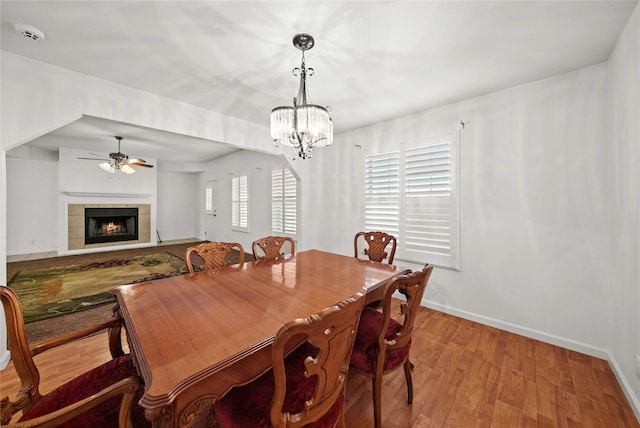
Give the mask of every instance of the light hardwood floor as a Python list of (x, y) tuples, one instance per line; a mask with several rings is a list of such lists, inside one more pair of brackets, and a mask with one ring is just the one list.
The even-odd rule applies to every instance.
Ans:
[[(402, 370), (386, 376), (383, 382), (382, 411), (383, 426), (390, 428), (455, 427), (584, 427), (589, 428), (636, 427), (640, 425), (606, 361), (428, 309), (422, 308), (417, 320), (411, 353), (413, 363), (414, 401), (411, 406), (406, 404), (406, 386)], [(35, 357), (42, 372), (42, 390), (46, 391), (109, 358), (105, 335), (101, 334)], [(349, 378), (346, 411), (347, 426), (352, 428), (373, 427), (373, 416), (370, 379), (354, 375)], [(10, 366), (1, 373), (2, 397), (18, 389), (17, 383)]]

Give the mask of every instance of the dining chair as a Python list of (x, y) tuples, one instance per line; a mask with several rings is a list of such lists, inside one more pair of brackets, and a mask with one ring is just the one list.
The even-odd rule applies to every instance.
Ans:
[[(408, 404), (413, 402), (413, 388), (411, 374), (412, 365), (409, 359), (412, 332), (416, 316), (419, 310), (425, 288), (433, 270), (433, 265), (426, 265), (424, 269), (403, 275), (395, 276), (385, 287), (381, 310), (377, 310), (371, 307), (364, 307), (359, 325), (350, 362), (352, 372), (366, 375), (372, 378), (373, 402), (375, 427), (379, 428), (381, 424), (381, 393), (383, 376), (403, 367), (407, 386)], [(401, 300), (399, 321), (393, 318), (391, 312), (391, 302), (396, 291), (405, 297), (406, 301)]]
[(364, 289), (355, 295), (306, 318), (297, 319), (287, 323), (277, 332), (272, 347), (272, 369), (246, 385), (231, 389), (222, 399), (212, 404), (215, 415), (223, 428), (258, 427), (292, 428), (299, 427), (345, 427), (344, 411), (346, 382), (353, 343), (363, 306), (365, 293)]
[(284, 244), (288, 242), (289, 252), (286, 254), (295, 255), (295, 244), (293, 239), (289, 237), (277, 236), (268, 236), (258, 239), (252, 243), (252, 251), (253, 255), (256, 260), (265, 259), (275, 259), (285, 255), (285, 252), (282, 251)]
[[(141, 381), (130, 355), (123, 352), (121, 341), (122, 319), (117, 318), (73, 332), (63, 334), (39, 341), (30, 346), (27, 339), (21, 304), (14, 290), (5, 286), (0, 286), (0, 298), (5, 313), (7, 340), (15, 371), (20, 382), (20, 388), (12, 400), (7, 396), (3, 398), (0, 404), (0, 424), (9, 427), (113, 427), (126, 428), (152, 426), (144, 417), (144, 409), (137, 404), (142, 395)], [(109, 346), (112, 356), (111, 360), (80, 375), (43, 395), (40, 391), (41, 374), (33, 358), (37, 355), (66, 343), (94, 334), (109, 328)], [(10, 425), (15, 416), (19, 418)]]
[[(380, 231), (361, 231), (356, 234), (354, 238), (354, 255), (357, 259), (362, 254), (366, 255), (370, 261), (383, 262), (386, 258), (388, 264), (393, 264), (393, 260), (396, 252), (397, 240), (394, 236)], [(387, 248), (391, 244), (390, 253), (387, 253)], [(364, 247), (362, 252), (360, 252), (360, 247)]]
[(190, 274), (195, 272), (192, 260), (192, 255), (198, 256), (202, 262), (195, 265), (201, 271), (206, 271), (230, 266), (232, 262), (229, 258), (232, 251), (237, 250), (239, 253), (239, 258), (236, 264), (243, 264), (245, 253), (242, 245), (238, 243), (222, 242), (205, 242), (198, 245), (187, 248), (185, 256), (185, 261)]

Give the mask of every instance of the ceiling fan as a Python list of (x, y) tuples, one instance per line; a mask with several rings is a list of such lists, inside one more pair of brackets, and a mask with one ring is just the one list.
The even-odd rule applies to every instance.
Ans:
[(154, 166), (145, 163), (145, 160), (137, 158), (129, 159), (128, 155), (120, 152), (121, 141), (125, 138), (120, 136), (114, 136), (118, 141), (118, 152), (110, 153), (108, 159), (104, 158), (89, 158), (81, 157), (77, 159), (104, 161), (98, 165), (103, 170), (110, 173), (114, 173), (117, 169), (128, 175), (136, 172), (132, 165), (142, 167), (151, 168)]

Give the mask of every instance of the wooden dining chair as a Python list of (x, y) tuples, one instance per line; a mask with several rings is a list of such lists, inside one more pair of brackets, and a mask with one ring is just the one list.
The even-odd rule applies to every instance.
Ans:
[[(413, 388), (411, 374), (412, 365), (409, 359), (413, 326), (418, 312), (425, 288), (433, 269), (433, 265), (426, 265), (422, 270), (404, 275), (395, 276), (385, 287), (381, 310), (377, 310), (371, 307), (364, 307), (358, 329), (350, 362), (350, 366), (353, 372), (363, 374), (372, 378), (373, 402), (375, 427), (379, 428), (381, 424), (381, 393), (383, 376), (403, 367), (407, 385), (408, 403), (411, 404), (413, 399)], [(395, 320), (391, 313), (391, 301), (396, 290), (400, 292), (407, 300), (400, 303), (400, 311), (402, 322)]]
[[(393, 264), (393, 260), (396, 252), (397, 240), (393, 235), (378, 231), (361, 231), (356, 234), (354, 238), (354, 255), (357, 259), (362, 254), (366, 255), (370, 261), (383, 262), (386, 258), (388, 264)], [(391, 245), (389, 254), (387, 251), (387, 247)]]
[[(35, 343), (30, 347), (27, 340), (22, 309), (19, 299), (11, 288), (0, 286), (0, 296), (6, 320), (8, 349), (10, 350), (14, 368), (21, 384), (18, 393), (11, 399), (6, 395), (0, 403), (0, 421), (2, 426), (15, 427), (116, 427), (123, 428), (152, 426), (144, 417), (144, 409), (136, 404), (142, 396), (141, 380), (138, 376), (131, 356), (123, 352), (120, 335), (122, 328), (122, 318), (114, 318), (103, 323), (76, 331), (55, 336)], [(109, 328), (109, 343), (112, 359), (105, 363), (61, 385), (44, 395), (40, 391), (40, 372), (34, 361), (33, 357), (58, 346), (96, 333)], [(20, 416), (13, 424), (9, 424), (14, 418)], [(22, 412), (21, 416), (16, 413)]]
[[(215, 416), (223, 428), (258, 427), (292, 428), (297, 427), (345, 427), (344, 410), (346, 382), (353, 343), (364, 301), (365, 289), (354, 296), (309, 317), (288, 322), (276, 334), (272, 347), (272, 369), (247, 385), (234, 388), (213, 405)], [(300, 343), (292, 352), (287, 352)]]
[(232, 251), (237, 250), (239, 253), (239, 258), (237, 264), (243, 264), (245, 253), (242, 245), (238, 243), (222, 242), (205, 242), (198, 245), (187, 248), (185, 256), (185, 261), (190, 274), (195, 272), (192, 260), (193, 255), (197, 256), (200, 260), (196, 266), (200, 271), (205, 271), (217, 269), (232, 265), (232, 262), (229, 258)]
[(252, 251), (253, 255), (256, 260), (267, 259), (276, 259), (285, 255), (285, 251), (282, 251), (284, 245), (288, 242), (289, 252), (286, 254), (295, 255), (295, 244), (293, 239), (289, 237), (277, 236), (268, 236), (258, 239), (252, 243)]

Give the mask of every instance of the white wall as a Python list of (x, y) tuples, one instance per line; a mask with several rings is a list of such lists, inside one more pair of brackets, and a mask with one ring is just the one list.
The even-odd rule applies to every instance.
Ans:
[[(608, 234), (605, 214), (606, 172), (597, 167), (608, 154), (605, 104), (607, 65), (599, 65), (420, 113), (399, 118), (338, 136), (332, 148), (317, 152), (307, 177), (319, 177), (305, 182), (304, 191), (321, 195), (320, 203), (306, 199), (304, 216), (307, 245), (352, 255), (352, 236), (364, 227), (361, 221), (362, 185), (357, 176), (362, 155), (383, 144), (423, 141), (428, 144), (429, 137), (456, 130), (461, 120), (468, 122), (461, 135), (461, 272), (436, 269), (424, 298), (429, 305), (446, 311), (600, 356), (605, 356), (612, 315), (601, 306), (611, 298), (607, 285), (611, 262), (607, 254)], [(317, 232), (311, 238), (307, 225)]]
[(87, 115), (231, 144), (239, 147), (274, 152), (268, 128), (153, 94), (54, 66), (2, 50), (2, 123), (0, 145), (4, 150), (8, 150)]
[[(111, 195), (116, 194), (125, 194), (156, 195), (157, 185), (157, 168), (139, 168), (136, 173), (129, 175), (118, 172), (112, 174), (104, 171), (98, 167), (98, 162), (79, 159), (81, 157), (92, 157), (90, 153), (80, 150), (61, 147), (59, 151), (59, 192), (72, 193), (87, 193)], [(151, 164), (157, 164), (156, 159), (147, 157), (147, 161)]]
[(8, 255), (58, 251), (58, 162), (57, 155), (37, 149), (23, 150), (10, 151), (6, 159), (7, 199), (7, 234), (6, 246)]
[(362, 228), (362, 156), (382, 145), (429, 140), (430, 136), (454, 131), (461, 121), (468, 122), (461, 134), (462, 271), (434, 270), (423, 304), (433, 308), (609, 360), (640, 419), (640, 385), (634, 369), (634, 354), (640, 353), (639, 194), (640, 140), (639, 10), (635, 11), (609, 63), (594, 66), (338, 135), (332, 148), (318, 150), (308, 168), (300, 169), (305, 197), (303, 201), (304, 248), (314, 247), (351, 255), (353, 234)]
[(607, 346), (622, 375), (619, 379), (625, 391), (633, 391), (631, 398), (640, 413), (640, 380), (636, 376), (635, 355), (640, 355), (640, 262), (640, 157), (640, 7), (636, 7), (609, 60), (609, 97), (608, 104), (611, 108), (610, 131), (605, 143), (608, 148), (607, 160), (609, 164), (607, 182), (608, 225), (611, 272), (607, 285), (611, 294), (610, 305), (603, 309), (611, 312), (612, 322)]
[[(198, 236), (198, 216), (200, 212), (198, 195), (199, 187), (199, 181), (198, 174), (190, 174), (158, 171), (158, 194), (157, 198), (158, 208), (158, 217), (157, 221), (160, 238), (164, 241), (189, 238), (194, 238)], [(152, 230), (152, 234), (157, 233)]]
[[(253, 241), (259, 238), (271, 235), (271, 170), (286, 167), (288, 163), (284, 157), (246, 151), (241, 151), (212, 162), (207, 165), (206, 172), (200, 174), (200, 195), (204, 195), (205, 182), (216, 180), (217, 188), (215, 192), (216, 198), (217, 215), (216, 220), (217, 225), (216, 240), (220, 241), (241, 243), (246, 253), (251, 253), (251, 246)], [(249, 199), (249, 232), (231, 231), (231, 179), (243, 175), (248, 175)], [(202, 228), (199, 234), (200, 237), (204, 237), (205, 216), (204, 211), (204, 199), (200, 197), (200, 224)]]
[[(66, 246), (61, 247), (59, 233), (62, 228), (66, 234), (66, 226), (60, 223), (64, 208), (59, 208), (60, 204), (73, 203), (76, 198), (65, 194), (59, 187), (58, 171), (59, 167), (57, 156), (43, 150), (18, 148), (10, 151), (6, 159), (7, 167), (7, 229), (6, 250), (9, 255), (66, 250)], [(153, 177), (157, 177), (157, 186), (155, 181), (148, 186), (136, 187), (127, 186), (127, 180), (136, 176), (112, 175), (104, 172), (91, 163), (85, 163), (89, 169), (83, 176), (68, 177), (71, 184), (64, 185), (66, 190), (90, 192), (95, 189), (107, 193), (154, 193), (150, 197), (130, 198), (110, 198), (111, 203), (146, 203), (157, 198), (157, 228), (160, 232), (162, 240), (184, 239), (196, 237), (198, 232), (198, 175), (192, 173), (154, 172)], [(101, 196), (81, 197), (82, 200), (99, 201)], [(151, 232), (152, 243), (156, 238), (155, 227)], [(94, 183), (86, 187), (77, 187), (82, 183)], [(117, 183), (108, 180), (118, 178)]]
[[(1, 51), (2, 119), (0, 146), (5, 151), (16, 148), (34, 138), (87, 115), (228, 143), (241, 147), (256, 149), (268, 152), (273, 151), (267, 128), (186, 104), (30, 59), (5, 51)], [(0, 264), (5, 264), (7, 252), (11, 254), (35, 251), (48, 251), (57, 238), (44, 236), (28, 248), (24, 248), (23, 242), (31, 242), (20, 224), (8, 227), (19, 227), (17, 231), (7, 238), (8, 248), (3, 246), (0, 252)], [(31, 212), (29, 202), (22, 200), (8, 200), (1, 193), (0, 207), (8, 207), (1, 212), (3, 218), (21, 216), (12, 207), (22, 206)], [(45, 198), (44, 203), (52, 203), (51, 194), (41, 195), (42, 187), (30, 186), (7, 191), (13, 195), (28, 194)], [(45, 169), (30, 177), (44, 177), (48, 184), (57, 182), (57, 176)], [(16, 165), (9, 157), (7, 168), (0, 171), (3, 180), (8, 179), (7, 174)], [(175, 232), (164, 227), (169, 237)], [(53, 217), (57, 213), (57, 208), (51, 210)], [(184, 232), (175, 230), (176, 236)], [(56, 229), (56, 222), (51, 229)]]

